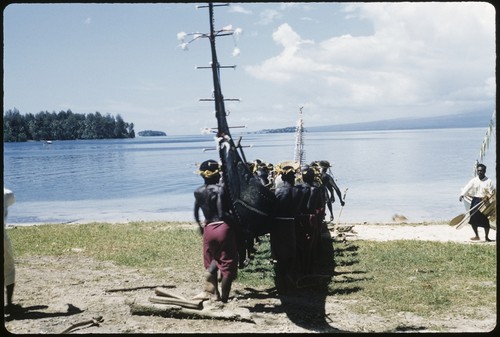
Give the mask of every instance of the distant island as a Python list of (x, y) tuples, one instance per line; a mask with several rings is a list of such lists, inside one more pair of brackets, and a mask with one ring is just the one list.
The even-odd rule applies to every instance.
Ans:
[(285, 128), (269, 129), (264, 129), (253, 133), (293, 133), (296, 131), (296, 127), (283, 127)]
[[(492, 114), (488, 111), (485, 110), (481, 111), (476, 111), (469, 113), (465, 113), (453, 115), (445, 115), (432, 117), (416, 118), (399, 118), (387, 120), (382, 120), (345, 124), (315, 126), (307, 126), (304, 131), (311, 132), (353, 131), (407, 130), (418, 129), (462, 128), (477, 127), (487, 127), (490, 122), (489, 118)], [(283, 127), (285, 128), (265, 129), (253, 132), (258, 134), (263, 133), (288, 133), (295, 132), (296, 127)]]
[(143, 137), (158, 136), (167, 136), (166, 132), (161, 131), (146, 130), (138, 132), (138, 135)]

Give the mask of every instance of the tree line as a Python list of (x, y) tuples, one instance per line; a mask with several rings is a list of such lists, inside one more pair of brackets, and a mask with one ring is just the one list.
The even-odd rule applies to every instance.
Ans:
[(4, 142), (16, 142), (48, 140), (65, 140), (88, 139), (135, 138), (134, 124), (125, 122), (119, 114), (115, 117), (109, 114), (103, 115), (98, 112), (86, 114), (80, 114), (74, 113), (70, 110), (50, 113), (47, 111), (42, 111), (36, 114), (28, 113), (23, 115), (16, 109), (4, 112), (3, 121), (3, 138)]

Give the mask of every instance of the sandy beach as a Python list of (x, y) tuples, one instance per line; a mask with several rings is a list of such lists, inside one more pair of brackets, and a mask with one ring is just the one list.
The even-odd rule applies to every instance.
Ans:
[[(394, 240), (422, 240), (446, 242), (475, 243), (469, 239), (475, 235), (470, 226), (466, 226), (460, 229), (444, 224), (430, 224), (419, 224), (415, 225), (407, 224), (357, 224), (353, 227), (353, 231), (346, 234), (350, 239), (383, 241)], [(496, 240), (496, 230), (490, 229), (490, 239)], [(484, 241), (484, 232), (482, 228), (479, 229), (480, 239)], [(493, 244), (494, 242), (488, 243)]]

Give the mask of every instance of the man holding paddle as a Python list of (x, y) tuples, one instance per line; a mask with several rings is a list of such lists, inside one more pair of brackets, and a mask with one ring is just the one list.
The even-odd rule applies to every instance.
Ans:
[(485, 176), (486, 170), (486, 166), (483, 164), (478, 164), (476, 167), (477, 176), (471, 179), (462, 190), (459, 199), (460, 203), (466, 195), (471, 196), (472, 198), (470, 210), (474, 212), (470, 215), (469, 224), (471, 224), (473, 230), (476, 235), (470, 239), (475, 241), (480, 240), (478, 232), (478, 227), (483, 227), (485, 231), (485, 242), (493, 241), (488, 238), (490, 227), (489, 219), (479, 210), (479, 204), (482, 203), (484, 198), (487, 198), (493, 194), (495, 190), (495, 186), (492, 180)]

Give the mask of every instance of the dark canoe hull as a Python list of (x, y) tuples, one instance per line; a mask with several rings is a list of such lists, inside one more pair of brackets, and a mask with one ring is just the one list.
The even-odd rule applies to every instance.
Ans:
[(230, 136), (220, 137), (219, 150), (220, 157), (223, 167), (223, 176), (232, 204), (237, 220), (241, 226), (256, 235), (269, 234), (276, 200), (274, 193), (261, 183), (250, 170), (240, 154)]

